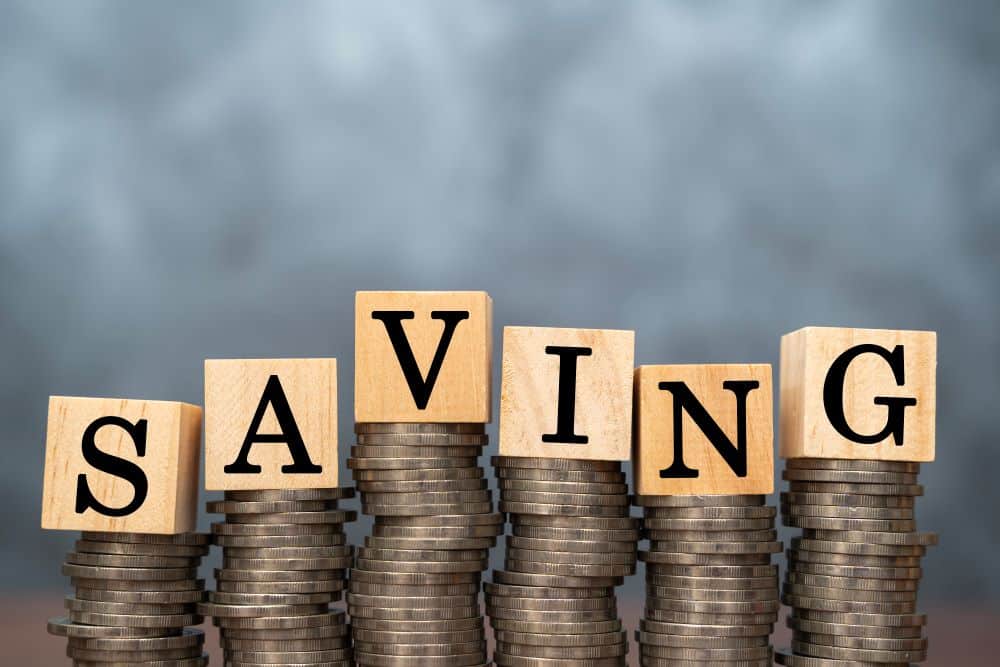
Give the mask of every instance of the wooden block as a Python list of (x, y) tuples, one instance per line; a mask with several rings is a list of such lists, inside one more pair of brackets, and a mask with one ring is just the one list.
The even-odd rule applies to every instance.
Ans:
[(362, 292), (356, 294), (355, 333), (355, 421), (360, 422), (418, 422), (487, 423), (491, 421), (492, 301), (487, 292), (475, 291), (438, 292)]
[(502, 382), (500, 407), (499, 448), (501, 455), (511, 456), (629, 461), (632, 423), (632, 376), (634, 360), (634, 331), (573, 329), (530, 327), (505, 327), (503, 338)]
[(170, 534), (192, 531), (196, 525), (202, 412), (200, 407), (177, 402), (52, 396), (49, 401), (41, 526), (47, 529), (84, 530)]
[(668, 365), (640, 366), (635, 372), (636, 435), (634, 460), (637, 492), (642, 495), (699, 495), (770, 494), (774, 489), (772, 373), (769, 364), (713, 364), (709, 365)]
[(206, 444), (206, 489), (213, 490), (329, 488), (338, 486), (337, 377), (335, 359), (239, 359), (233, 360), (205, 360)]
[(781, 344), (780, 397), (780, 455), (786, 458), (816, 457), (821, 458), (932, 461), (935, 453), (936, 373), (936, 332), (807, 327), (783, 336)]

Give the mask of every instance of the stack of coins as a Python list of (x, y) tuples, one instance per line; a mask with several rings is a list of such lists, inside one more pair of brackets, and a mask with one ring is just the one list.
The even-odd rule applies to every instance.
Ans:
[(778, 653), (777, 663), (790, 666), (906, 664), (926, 660), (927, 640), (922, 635), (927, 616), (916, 613), (917, 591), (921, 574), (920, 561), (928, 546), (938, 543), (936, 534), (915, 532), (914, 499), (924, 491), (917, 482), (919, 463), (865, 460), (789, 459), (782, 477), (789, 482), (789, 491), (781, 494), (783, 524), (803, 529), (801, 537), (792, 539), (782, 601), (793, 609), (787, 623), (793, 631), (792, 650)]
[(493, 582), (485, 584), (487, 609), (495, 636), (494, 663), (501, 667), (540, 667), (550, 665), (626, 665), (628, 641), (618, 614), (614, 588), (635, 571), (639, 521), (630, 517), (627, 483), (619, 462), (500, 456), (493, 459), (500, 492), (500, 508), (511, 524), (511, 534), (506, 537), (505, 569), (493, 573)]
[(356, 518), (356, 512), (337, 508), (338, 500), (354, 497), (352, 488), (325, 489), (226, 491), (224, 500), (208, 503), (208, 512), (225, 514), (225, 521), (212, 524), (213, 543), (223, 547), (223, 568), (215, 570), (216, 588), (198, 608), (220, 628), (220, 641), (227, 667), (258, 665), (317, 665), (349, 667), (351, 663), (350, 637), (344, 611), (330, 608), (330, 603), (341, 599), (353, 555), (347, 543), (343, 524)]
[(649, 550), (638, 554), (646, 568), (646, 608), (636, 635), (641, 651), (640, 665), (651, 667), (666, 665), (739, 665), (743, 667), (769, 667), (774, 653), (769, 639), (779, 611), (777, 566), (771, 563), (772, 555), (782, 550), (775, 528), (776, 507), (765, 505), (764, 495), (721, 495), (717, 496), (637, 496), (636, 503), (644, 508), (644, 537), (649, 539)]
[(492, 496), (483, 470), (476, 462), (487, 442), (483, 424), (407, 423), (358, 423), (356, 427), (357, 443), (348, 462), (361, 496), (363, 513), (375, 516), (372, 532), (358, 552), (350, 583), (348, 601), (357, 664), (364, 667), (472, 667), (488, 663), (479, 590), (482, 572), (488, 568), (489, 551), (502, 528), (502, 516), (493, 512)]
[(208, 536), (201, 534), (158, 535), (130, 533), (84, 532), (66, 558), (62, 571), (71, 578), (76, 594), (65, 599), (68, 616), (49, 620), (48, 632), (68, 638), (67, 654), (76, 665), (123, 664), (175, 665), (187, 667), (208, 665), (208, 656), (203, 653), (204, 636), (202, 630), (185, 627), (202, 623), (202, 617), (196, 613), (196, 605), (204, 598), (204, 581), (197, 578), (197, 569), (208, 548)]

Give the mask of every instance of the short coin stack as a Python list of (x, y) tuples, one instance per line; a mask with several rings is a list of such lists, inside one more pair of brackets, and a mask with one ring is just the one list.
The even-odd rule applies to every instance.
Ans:
[(915, 532), (914, 499), (924, 491), (917, 481), (919, 463), (865, 460), (789, 459), (782, 477), (789, 482), (789, 491), (781, 494), (783, 524), (803, 529), (802, 537), (792, 540), (782, 600), (793, 609), (787, 623), (793, 630), (792, 650), (778, 653), (776, 662), (791, 667), (816, 667), (828, 665), (904, 665), (926, 659), (927, 641), (922, 635), (927, 616), (916, 612), (917, 591), (921, 574), (920, 561), (927, 547), (937, 543), (936, 534)]
[(487, 609), (496, 639), (494, 663), (501, 667), (538, 667), (567, 665), (598, 666), (625, 665), (628, 643), (617, 609), (614, 587), (635, 571), (639, 520), (630, 518), (627, 483), (620, 462), (500, 456), (493, 459), (500, 492), (500, 508), (511, 524), (511, 535), (506, 537), (505, 569), (493, 572), (493, 582), (485, 584)]
[(225, 514), (225, 522), (212, 524), (213, 542), (223, 548), (223, 567), (215, 571), (216, 589), (199, 608), (220, 628), (220, 639), (227, 667), (258, 665), (317, 665), (350, 667), (351, 663), (350, 637), (343, 610), (330, 609), (329, 603), (341, 599), (352, 557), (351, 547), (347, 545), (343, 524), (356, 518), (356, 512), (337, 508), (338, 501), (354, 496), (351, 488), (326, 489), (226, 491), (224, 500), (208, 502), (208, 512)]
[(200, 534), (159, 535), (130, 533), (84, 532), (63, 566), (63, 573), (71, 577), (76, 596), (66, 598), (67, 616), (49, 620), (49, 633), (68, 637), (67, 654), (76, 665), (85, 666), (106, 664), (199, 666), (208, 664), (208, 656), (203, 653), (204, 636), (201, 630), (185, 626), (201, 624), (203, 618), (196, 613), (196, 606), (204, 597), (204, 581), (197, 579), (197, 569), (208, 548), (208, 536)]
[(375, 516), (373, 532), (358, 551), (349, 586), (348, 601), (357, 664), (363, 667), (470, 667), (487, 664), (483, 617), (479, 599), (480, 574), (488, 567), (489, 550), (502, 528), (502, 517), (493, 511), (492, 496), (483, 470), (476, 462), (488, 440), (483, 424), (407, 423), (360, 423), (356, 425), (357, 443), (348, 462), (361, 496), (363, 513)]
[(640, 664), (646, 667), (673, 665), (738, 665), (742, 667), (770, 667), (773, 654), (769, 639), (779, 610), (777, 567), (771, 563), (773, 554), (782, 551), (775, 528), (776, 507), (767, 506), (763, 495), (720, 495), (716, 496), (637, 496), (636, 503), (644, 508), (644, 537), (649, 539), (649, 550), (638, 554), (646, 568), (646, 608), (636, 635), (641, 651)]

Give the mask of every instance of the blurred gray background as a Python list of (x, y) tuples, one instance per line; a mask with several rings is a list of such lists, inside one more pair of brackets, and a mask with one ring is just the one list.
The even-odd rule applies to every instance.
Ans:
[(503, 324), (635, 328), (638, 362), (777, 362), (779, 335), (807, 324), (930, 329), (939, 331), (938, 461), (925, 467), (921, 523), (943, 535), (927, 560), (924, 599), (997, 608), (1000, 603), (999, 447), (1000, 339), (1000, 5), (994, 2), (295, 2), (0, 2), (0, 418), (4, 426), (0, 472), (0, 591), (60, 590), (66, 583), (58, 568), (73, 536), (39, 530), (46, 399), (50, 393), (202, 401), (202, 362), (206, 357), (337, 356), (340, 360), (342, 443), (350, 439), (355, 289), (487, 289), (495, 299), (497, 334)]

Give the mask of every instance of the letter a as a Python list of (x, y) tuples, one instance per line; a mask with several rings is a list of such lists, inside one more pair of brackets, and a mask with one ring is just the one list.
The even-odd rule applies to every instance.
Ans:
[[(249, 463), (248, 456), (254, 443), (282, 443), (288, 446), (293, 460), (293, 464), (286, 464), (281, 467), (281, 473), (314, 474), (323, 472), (322, 466), (313, 464), (293, 415), (286, 396), (277, 375), (272, 374), (269, 378), (237, 459), (232, 463), (224, 466), (224, 473), (254, 474), (262, 472), (261, 466)], [(263, 434), (257, 433), (267, 409), (268, 405), (272, 406), (282, 432), (275, 434)]]

